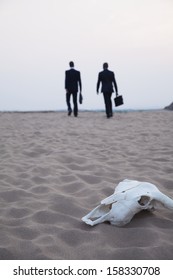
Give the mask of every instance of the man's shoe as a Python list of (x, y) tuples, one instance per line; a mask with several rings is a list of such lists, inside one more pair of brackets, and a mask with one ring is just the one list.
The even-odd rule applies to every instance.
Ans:
[(69, 111), (68, 112), (68, 116), (70, 116), (72, 112), (71, 110)]

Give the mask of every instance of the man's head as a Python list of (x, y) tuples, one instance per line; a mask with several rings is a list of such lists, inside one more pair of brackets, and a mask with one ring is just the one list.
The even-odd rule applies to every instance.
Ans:
[(70, 67), (74, 67), (74, 62), (72, 61), (69, 62)]
[(103, 69), (108, 69), (108, 63), (106, 61), (103, 65)]

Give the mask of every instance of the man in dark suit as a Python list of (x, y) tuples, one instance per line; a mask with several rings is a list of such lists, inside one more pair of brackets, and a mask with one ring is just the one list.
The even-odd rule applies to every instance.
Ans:
[[(115, 88), (116, 94), (117, 97), (118, 95), (118, 89), (117, 84), (115, 78), (114, 72), (108, 70), (108, 63), (104, 63), (103, 66), (103, 71), (99, 73), (98, 77), (97, 86), (97, 95), (99, 92), (100, 83), (102, 83), (101, 92), (103, 93), (104, 99), (105, 107), (107, 118), (109, 118), (113, 116), (112, 107), (112, 102), (111, 100), (112, 94), (114, 91)], [(114, 89), (113, 88), (114, 85)]]
[(65, 83), (66, 95), (66, 99), (68, 110), (68, 115), (70, 116), (72, 112), (71, 104), (70, 103), (70, 98), (72, 94), (73, 100), (73, 106), (74, 104), (73, 112), (75, 117), (79, 116), (78, 115), (78, 108), (77, 99), (78, 87), (79, 85), (80, 92), (80, 94), (82, 90), (82, 86), (80, 72), (74, 69), (74, 62), (71, 61), (69, 64), (70, 66), (70, 70), (67, 70), (65, 73)]

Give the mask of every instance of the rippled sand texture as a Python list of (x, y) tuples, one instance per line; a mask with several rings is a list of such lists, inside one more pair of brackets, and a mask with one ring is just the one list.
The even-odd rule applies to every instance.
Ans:
[(81, 218), (94, 208), (104, 198), (113, 193), (115, 186), (121, 181), (126, 178), (134, 180), (147, 181), (153, 183), (163, 192), (173, 198), (173, 113), (168, 111), (154, 111), (152, 112), (141, 112), (115, 113), (113, 119), (106, 119), (104, 112), (81, 112), (78, 118), (68, 117), (65, 112), (51, 113), (0, 113), (0, 259), (153, 259), (173, 259), (173, 211), (164, 209), (152, 213), (142, 212), (135, 216), (129, 224), (121, 228), (105, 223), (92, 227), (82, 223)]

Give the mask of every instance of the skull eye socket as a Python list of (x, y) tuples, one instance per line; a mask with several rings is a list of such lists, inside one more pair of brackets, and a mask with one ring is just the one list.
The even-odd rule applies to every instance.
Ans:
[(141, 197), (138, 201), (138, 203), (142, 206), (143, 206), (147, 205), (150, 201), (150, 197), (146, 196), (141, 196)]

